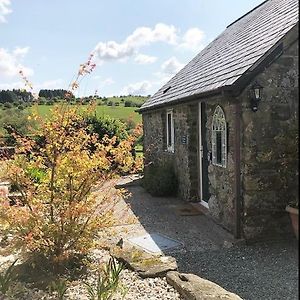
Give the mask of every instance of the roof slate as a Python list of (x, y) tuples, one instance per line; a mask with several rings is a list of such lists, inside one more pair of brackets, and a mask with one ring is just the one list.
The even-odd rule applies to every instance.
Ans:
[[(168, 82), (163, 86), (141, 107), (141, 111), (154, 108), (189, 96), (198, 95), (215, 90), (221, 87), (232, 85), (251, 67), (259, 60), (289, 31), (298, 23), (298, 0), (268, 0), (250, 12), (228, 26), (225, 31), (221, 34), (195, 57), (180, 71)], [(167, 88), (169, 89), (164, 93)]]

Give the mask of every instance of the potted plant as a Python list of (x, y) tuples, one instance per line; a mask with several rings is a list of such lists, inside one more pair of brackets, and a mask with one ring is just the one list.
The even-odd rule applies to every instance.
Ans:
[(279, 142), (282, 148), (281, 148), (279, 172), (281, 175), (283, 185), (283, 189), (287, 200), (287, 204), (285, 210), (289, 212), (292, 225), (295, 235), (298, 240), (299, 222), (299, 214), (298, 210), (299, 206), (298, 186), (299, 168), (298, 149), (299, 135), (299, 129), (296, 124), (292, 124), (288, 131), (281, 135), (277, 137), (277, 142)]

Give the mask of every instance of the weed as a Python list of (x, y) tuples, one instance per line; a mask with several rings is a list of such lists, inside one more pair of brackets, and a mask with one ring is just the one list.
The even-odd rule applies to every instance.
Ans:
[(67, 285), (67, 281), (63, 279), (59, 279), (57, 280), (52, 282), (50, 286), (50, 289), (51, 291), (56, 293), (57, 295), (58, 300), (62, 300), (65, 299), (65, 295), (67, 291), (68, 287)]
[[(111, 258), (104, 268), (103, 271), (98, 273), (97, 281), (95, 286), (89, 283), (85, 283), (88, 295), (90, 300), (108, 300), (112, 298), (112, 297), (117, 291), (119, 287), (119, 280), (120, 274), (124, 267), (122, 264), (118, 264), (114, 258)], [(122, 292), (125, 292), (124, 288)]]
[(17, 259), (5, 270), (4, 274), (0, 274), (0, 291), (3, 295), (7, 295), (6, 294), (10, 288), (15, 279), (15, 276), (14, 267), (18, 259)]

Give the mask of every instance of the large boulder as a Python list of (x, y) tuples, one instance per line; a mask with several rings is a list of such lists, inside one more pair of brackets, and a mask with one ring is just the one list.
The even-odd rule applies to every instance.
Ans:
[(169, 271), (166, 276), (167, 282), (175, 288), (182, 296), (186, 300), (222, 300), (241, 300), (242, 298), (235, 294), (227, 291), (218, 285), (212, 282), (199, 277), (193, 274), (182, 274), (178, 272), (174, 271)]

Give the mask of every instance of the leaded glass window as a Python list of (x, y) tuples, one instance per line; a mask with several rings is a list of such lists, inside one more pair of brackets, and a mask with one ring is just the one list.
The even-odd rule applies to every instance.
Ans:
[(219, 106), (217, 106), (214, 112), (212, 124), (212, 161), (213, 165), (221, 166), (222, 167), (226, 168), (227, 160), (227, 129), (225, 115), (223, 109)]

